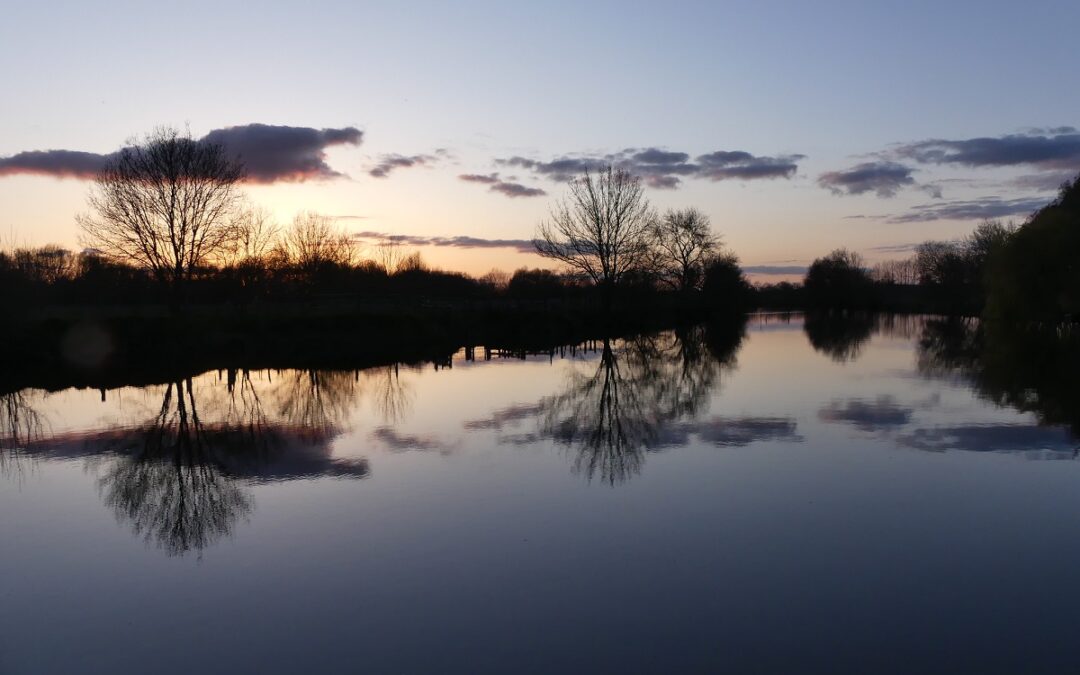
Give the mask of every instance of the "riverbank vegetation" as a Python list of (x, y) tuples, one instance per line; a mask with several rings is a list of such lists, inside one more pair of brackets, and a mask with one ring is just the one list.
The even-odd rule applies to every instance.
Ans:
[(1014, 321), (1072, 321), (1080, 311), (1080, 178), (1063, 186), (1057, 198), (1018, 226), (987, 220), (961, 241), (924, 241), (909, 258), (868, 265), (858, 253), (841, 248), (812, 262), (802, 283), (752, 286), (704, 213), (691, 207), (658, 212), (649, 203), (640, 178), (610, 166), (578, 175), (536, 231), (535, 251), (558, 267), (494, 271), (477, 277), (431, 268), (418, 253), (390, 240), (365, 248), (331, 217), (308, 211), (281, 226), (242, 194), (243, 165), (223, 150), (167, 128), (119, 150), (94, 182), (89, 199), (91, 213), (78, 218), (86, 248), (77, 252), (54, 246), (0, 250), (0, 309), (11, 327), (0, 340), (8, 351), (64, 351), (60, 342), (89, 322), (108, 333), (112, 350), (137, 350), (166, 338), (194, 340), (204, 347), (274, 353), (284, 349), (310, 349), (316, 335), (322, 350), (333, 344), (404, 345), (487, 336), (510, 339), (530, 335), (553, 339), (559, 331), (602, 331), (607, 326), (643, 329), (719, 316), (734, 317), (754, 308), (933, 313), (989, 317)]

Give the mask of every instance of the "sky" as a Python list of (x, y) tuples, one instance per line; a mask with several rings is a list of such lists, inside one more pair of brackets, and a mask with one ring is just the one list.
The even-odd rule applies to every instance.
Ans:
[(301, 211), (319, 211), (368, 244), (392, 235), (416, 247), (433, 265), (474, 274), (540, 264), (527, 245), (574, 172), (610, 162), (641, 174), (656, 209), (698, 207), (756, 280), (783, 278), (840, 245), (861, 252), (870, 262), (907, 256), (920, 240), (958, 238), (987, 217), (1021, 221), (1080, 167), (1080, 93), (1074, 72), (1080, 3), (1073, 2), (758, 2), (543, 2), (398, 2), (214, 3), (25, 2), (6, 7), (0, 32), (0, 245), (83, 244), (74, 216), (87, 211), (86, 195), (95, 166), (130, 140), (165, 124), (220, 142), (246, 161), (249, 197), (285, 224)]

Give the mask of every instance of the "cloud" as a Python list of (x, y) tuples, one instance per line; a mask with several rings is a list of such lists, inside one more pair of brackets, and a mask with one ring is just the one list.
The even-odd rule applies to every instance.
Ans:
[(859, 163), (850, 169), (823, 173), (818, 179), (818, 184), (837, 195), (857, 195), (872, 191), (882, 198), (893, 197), (900, 189), (914, 184), (911, 168), (895, 162), (885, 161)]
[(996, 167), (1026, 165), (1045, 170), (1080, 168), (1080, 132), (1070, 126), (1051, 129), (1034, 129), (1024, 133), (993, 137), (983, 137), (959, 140), (933, 139), (901, 145), (894, 150), (895, 154), (922, 163), (962, 165), (972, 167)]
[(939, 202), (914, 206), (906, 213), (890, 217), (887, 222), (896, 223), (927, 222), (942, 220), (980, 220), (1022, 215), (1026, 216), (1046, 205), (1047, 198), (1030, 198), (1002, 199), (996, 195), (975, 200)]
[(1059, 190), (1063, 184), (1070, 182), (1077, 176), (1076, 172), (1072, 171), (1062, 171), (1058, 172), (1050, 172), (1039, 174), (1029, 174), (1019, 176), (1008, 182), (1010, 186), (1022, 189), (1046, 192), (1055, 192)]
[(491, 190), (505, 195), (509, 197), (527, 197), (542, 196), (548, 194), (543, 189), (529, 187), (521, 184), (510, 182), (501, 182), (492, 186)]
[(743, 273), (762, 275), (804, 275), (808, 268), (804, 265), (784, 266), (768, 265), (757, 265), (753, 266), (742, 266)]
[(500, 179), (498, 172), (490, 174), (463, 174), (458, 176), (460, 180), (475, 183), (488, 185), (490, 191), (500, 193), (510, 198), (542, 196), (548, 194), (544, 190), (527, 186), (514, 182)]
[(794, 419), (773, 417), (747, 417), (733, 418), (715, 417), (710, 420), (684, 425), (702, 441), (721, 447), (740, 447), (763, 441), (801, 442), (805, 439), (797, 433), (797, 424)]
[(68, 178), (87, 179), (92, 178), (106, 165), (109, 155), (67, 150), (23, 151), (7, 158), (0, 158), (0, 177), (16, 175), (31, 175), (50, 176), (58, 178)]
[(463, 422), (463, 427), (468, 431), (489, 430), (499, 431), (508, 426), (512, 427), (517, 426), (523, 420), (534, 418), (542, 412), (542, 406), (538, 404), (518, 404), (494, 411), (490, 417)]
[(952, 450), (987, 452), (1027, 452), (1040, 451), (1065, 454), (1071, 458), (1075, 453), (1075, 443), (1066, 428), (1015, 424), (975, 424), (946, 427), (917, 428), (911, 433), (897, 439), (902, 445), (922, 450), (942, 452)]
[(861, 431), (871, 432), (890, 429), (907, 425), (910, 421), (913, 413), (913, 408), (899, 405), (892, 396), (882, 396), (872, 401), (853, 399), (846, 401), (834, 401), (819, 411), (819, 419), (826, 422), (850, 424)]
[(710, 154), (698, 156), (698, 161), (702, 168), (699, 175), (715, 181), (731, 179), (746, 180), (784, 178), (791, 178), (797, 172), (797, 162), (806, 156), (797, 154), (777, 157), (757, 157), (743, 151), (719, 151)]
[(676, 189), (684, 178), (698, 178), (716, 181), (727, 180), (753, 180), (779, 178), (791, 178), (797, 171), (797, 163), (805, 155), (756, 156), (744, 151), (719, 151), (700, 155), (693, 161), (688, 153), (650, 147), (645, 149), (631, 148), (605, 155), (568, 155), (545, 161), (518, 156), (495, 160), (496, 165), (526, 169), (538, 176), (561, 182), (568, 181), (586, 171), (596, 171), (610, 165), (623, 169), (642, 178), (646, 185), (658, 189)]
[(433, 437), (401, 434), (391, 427), (377, 427), (371, 434), (372, 439), (379, 441), (389, 449), (396, 452), (401, 452), (413, 450), (426, 451), (436, 451), (445, 453), (451, 450), (450, 446)]
[(920, 244), (914, 242), (912, 243), (892, 244), (870, 247), (866, 250), (878, 252), (896, 253), (913, 252)]
[(444, 149), (438, 149), (432, 154), (420, 154), (407, 156), (394, 153), (381, 155), (378, 163), (368, 172), (372, 177), (381, 178), (387, 178), (392, 171), (399, 169), (426, 166), (436, 162), (448, 154)]
[[(304, 127), (275, 126), (256, 123), (213, 130), (199, 140), (221, 144), (229, 154), (237, 157), (244, 165), (247, 172), (246, 180), (253, 183), (298, 182), (315, 179), (330, 179), (344, 176), (326, 163), (326, 148), (338, 145), (359, 145), (363, 139), (363, 132), (353, 127), (319, 129)], [(68, 150), (23, 151), (7, 158), (0, 158), (0, 177), (15, 175), (38, 175), (62, 178), (91, 179), (116, 153), (101, 154)]]
[(506, 159), (495, 159), (497, 165), (522, 168), (532, 171), (538, 175), (560, 182), (566, 182), (587, 170), (594, 171), (601, 169), (607, 164), (607, 160), (594, 158), (578, 158), (564, 157), (546, 162), (516, 156)]
[(459, 179), (464, 181), (490, 185), (499, 183), (498, 172), (486, 175), (480, 174), (462, 174), (458, 176)]
[(320, 129), (259, 124), (250, 124), (213, 130), (200, 140), (222, 144), (228, 152), (239, 157), (245, 166), (248, 181), (253, 183), (298, 182), (314, 179), (331, 179), (345, 176), (326, 164), (326, 148), (340, 145), (360, 145), (363, 139), (363, 132), (353, 127)]
[(448, 247), (480, 249), (487, 248), (509, 248), (525, 253), (535, 252), (533, 240), (509, 239), (488, 239), (462, 235), (446, 237), (440, 236), (431, 237), (423, 236), (385, 233), (374, 231), (365, 231), (352, 234), (355, 239), (399, 243), (404, 245)]

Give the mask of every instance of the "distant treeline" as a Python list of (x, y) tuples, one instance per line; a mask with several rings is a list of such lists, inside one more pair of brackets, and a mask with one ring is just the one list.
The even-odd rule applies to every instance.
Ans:
[(1057, 198), (1031, 216), (1020, 226), (988, 220), (960, 241), (928, 241), (918, 245), (910, 258), (880, 263), (869, 268), (857, 253), (842, 248), (812, 262), (802, 285), (779, 284), (758, 289), (758, 302), (767, 306), (896, 311), (911, 311), (974, 315), (1014, 321), (1056, 321), (1080, 319), (1080, 177), (1062, 186)]
[[(401, 253), (399, 261), (388, 263), (370, 259), (355, 259), (350, 255), (300, 258), (283, 251), (264, 256), (247, 257), (225, 264), (199, 267), (192, 271), (181, 289), (183, 305), (230, 304), (252, 307), (277, 303), (324, 302), (394, 303), (400, 301), (527, 303), (531, 305), (600, 302), (597, 285), (572, 274), (560, 274), (547, 269), (520, 269), (512, 273), (495, 270), (478, 277), (430, 268), (417, 253)], [(176, 301), (177, 287), (160, 279), (150, 270), (112, 260), (93, 251), (75, 252), (56, 246), (0, 251), (0, 308), (16, 315), (50, 306), (170, 305)], [(662, 285), (648, 275), (625, 276), (616, 292), (616, 306), (632, 305), (644, 299), (700, 309), (750, 309), (754, 303), (753, 290), (734, 260), (720, 259), (707, 266), (699, 286), (688, 293)]]

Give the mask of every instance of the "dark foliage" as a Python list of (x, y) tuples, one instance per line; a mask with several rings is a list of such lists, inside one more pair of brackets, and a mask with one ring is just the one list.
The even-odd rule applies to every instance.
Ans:
[(1063, 186), (1057, 199), (1036, 213), (989, 256), (987, 315), (1000, 320), (1075, 321), (1080, 315), (1080, 175), (1071, 183)]
[(807, 301), (811, 306), (823, 308), (865, 308), (869, 306), (871, 299), (872, 282), (860, 256), (854, 252), (844, 249), (838, 249), (824, 257), (816, 259), (809, 268), (804, 283)]

